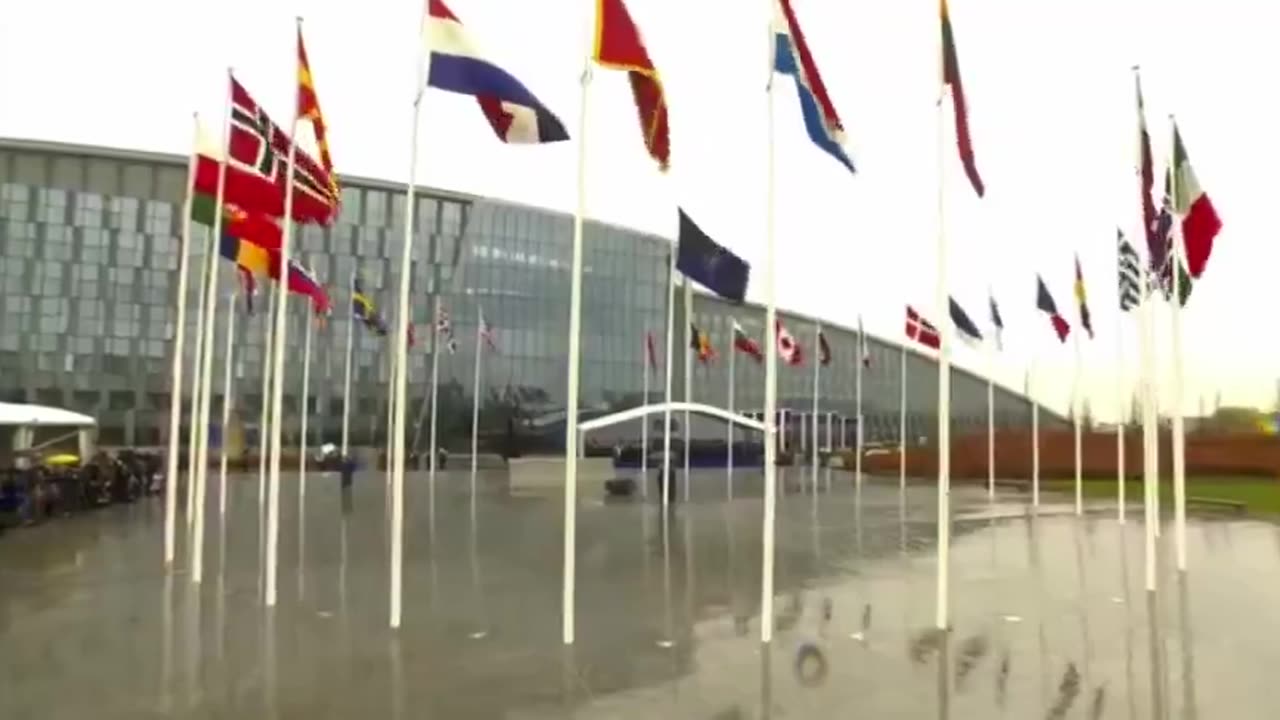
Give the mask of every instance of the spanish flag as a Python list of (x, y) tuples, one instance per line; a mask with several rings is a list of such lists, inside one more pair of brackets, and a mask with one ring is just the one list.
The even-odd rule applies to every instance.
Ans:
[(327, 140), (326, 128), (311, 73), (300, 25), (297, 32), (298, 76), (298, 103), (297, 114), (300, 120), (307, 120), (311, 122), (317, 145), (321, 164), (327, 174), (330, 185), (329, 191), (335, 205), (340, 195)]
[(665, 171), (669, 165), (670, 148), (668, 110), (662, 83), (623, 0), (597, 0), (597, 8), (593, 57), (596, 63), (603, 67), (627, 72), (636, 104), (645, 145), (651, 157), (658, 162), (660, 170)]

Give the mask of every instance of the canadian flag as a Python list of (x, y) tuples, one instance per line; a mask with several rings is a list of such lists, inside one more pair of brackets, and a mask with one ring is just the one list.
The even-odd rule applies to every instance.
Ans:
[(799, 344), (795, 339), (778, 320), (775, 325), (777, 340), (777, 350), (782, 359), (789, 365), (797, 366), (802, 364), (802, 350)]

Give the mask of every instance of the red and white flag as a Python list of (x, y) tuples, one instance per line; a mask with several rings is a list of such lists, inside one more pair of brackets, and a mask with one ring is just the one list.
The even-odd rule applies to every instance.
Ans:
[(759, 344), (747, 334), (745, 330), (734, 319), (733, 324), (733, 345), (735, 350), (747, 354), (759, 363), (764, 360), (764, 354)]
[(935, 350), (940, 349), (940, 335), (936, 327), (920, 315), (912, 306), (908, 305), (906, 309), (906, 319), (905, 330), (907, 337)]
[(496, 344), (496, 338), (495, 331), (485, 318), (481, 310), (478, 331), (479, 335), (485, 346), (492, 352), (498, 352), (498, 348)]
[(777, 339), (777, 351), (786, 364), (794, 366), (799, 366), (803, 363), (802, 349), (800, 345), (782, 324), (779, 319), (775, 324)]
[(646, 331), (645, 342), (646, 361), (649, 369), (656, 370), (658, 366), (654, 337), (652, 331)]

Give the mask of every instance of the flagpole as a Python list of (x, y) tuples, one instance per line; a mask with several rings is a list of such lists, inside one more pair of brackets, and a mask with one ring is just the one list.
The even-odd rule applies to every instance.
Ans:
[[(855, 413), (856, 417), (855, 460), (855, 488), (860, 490), (863, 482), (862, 457), (864, 437), (863, 430), (863, 368), (866, 362), (866, 354), (867, 349), (861, 317), (859, 317), (859, 333), (857, 355), (855, 369)], [(841, 446), (845, 446), (844, 421), (842, 417)]]
[(307, 482), (308, 440), (308, 428), (310, 389), (310, 368), (312, 352), (312, 340), (314, 320), (311, 316), (312, 312), (310, 308), (304, 308), (304, 348), (302, 382), (300, 402), (300, 438), (298, 496), (298, 513), (301, 536), (305, 514)]
[[(1185, 467), (1185, 434), (1184, 413), (1182, 405), (1184, 377), (1182, 336), (1181, 332), (1182, 268), (1185, 261), (1185, 248), (1181, 225), (1177, 217), (1179, 189), (1178, 167), (1174, 165), (1173, 169), (1169, 171), (1170, 201), (1173, 207), (1171, 229), (1174, 238), (1171, 276), (1173, 289), (1171, 307), (1173, 358), (1172, 407), (1172, 453), (1175, 519), (1175, 548), (1177, 568), (1184, 573), (1187, 569)], [(1169, 119), (1172, 137), (1176, 140), (1177, 134), (1174, 116), (1170, 114)], [(1178, 163), (1176, 147), (1171, 150), (1172, 163)]]
[(1034, 355), (1027, 371), (1027, 377), (1026, 382), (1028, 399), (1031, 403), (1032, 409), (1032, 507), (1038, 510), (1040, 503), (1040, 450), (1039, 403), (1035, 395), (1033, 386), (1035, 375), (1035, 360)]
[(1075, 376), (1072, 389), (1072, 409), (1074, 437), (1074, 475), (1075, 511), (1077, 516), (1083, 515), (1082, 474), (1082, 433), (1081, 420), (1082, 408), (1080, 400), (1081, 366), (1081, 353), (1079, 333), (1077, 333), (1074, 342), (1075, 364)]
[[(421, 105), (430, 58), (429, 50), (424, 52), (423, 73), (413, 105), (411, 123), (410, 161), (405, 193), (404, 232), (402, 248), (395, 331), (395, 356), (393, 379), (395, 390), (392, 396), (394, 404), (392, 455), (394, 460), (391, 493), (391, 547), (389, 593), (389, 627), (397, 630), (401, 625), (404, 524), (404, 473), (405, 413), (408, 367), (407, 361), (408, 341), (409, 301), (412, 267), (412, 253), (415, 227), (417, 158)], [(435, 439), (435, 399), (433, 390), (433, 417), (432, 438)], [(432, 469), (435, 462), (433, 441)]]
[(194, 508), (195, 492), (194, 485), (197, 463), (197, 449), (201, 440), (199, 421), (199, 400), (202, 392), (201, 381), (202, 359), (205, 353), (204, 344), (204, 328), (207, 317), (205, 304), (210, 266), (217, 261), (216, 254), (219, 247), (212, 245), (213, 251), (205, 255), (198, 271), (198, 275), (200, 282), (196, 302), (195, 352), (192, 358), (187, 463), (185, 513), (186, 534), (189, 541), (194, 520)]
[[(294, 204), (297, 151), (296, 135), (300, 117), (298, 113), (300, 86), (295, 81), (294, 116), (291, 128), (285, 187), (285, 196), (280, 258), (280, 296), (275, 312), (276, 342), (273, 351), (273, 372), (275, 379), (272, 390), (271, 457), (268, 480), (267, 544), (267, 571), (265, 601), (266, 607), (274, 607), (277, 603), (280, 472), (282, 453), (284, 362), (284, 348), (287, 343), (288, 278), (291, 266), (293, 224), (292, 213)], [(301, 32), (302, 18), (297, 19), (297, 32)]]
[[(398, 365), (393, 342), (389, 340), (387, 347), (387, 361), (388, 371), (387, 390), (388, 398), (386, 410), (386, 423), (384, 445), (385, 462), (384, 475), (384, 495), (388, 512), (390, 508), (394, 471), (394, 454), (393, 439), (394, 433), (395, 411), (397, 400), (395, 393), (395, 381)], [(398, 318), (391, 318), (391, 328), (398, 326)]]
[[(726, 483), (727, 499), (733, 500), (734, 447), (735, 439), (734, 422), (732, 417), (728, 422), (726, 457)], [(736, 353), (735, 338), (731, 338), (726, 349), (728, 353), (728, 372), (727, 409), (731, 416), (735, 413), (735, 359)], [(731, 329), (731, 333), (735, 332)]]
[(219, 516), (221, 521), (225, 522), (228, 500), (227, 474), (228, 466), (228, 445), (227, 436), (230, 417), (233, 372), (235, 355), (235, 317), (236, 313), (235, 302), (238, 294), (234, 289), (229, 298), (229, 310), (226, 331), (224, 359), (224, 376), (221, 421), (221, 432), (222, 436), (219, 478)]
[(821, 340), (822, 336), (821, 323), (817, 322), (815, 326), (815, 349), (813, 383), (812, 412), (811, 423), (812, 430), (810, 444), (811, 465), (813, 492), (816, 498), (818, 490), (819, 447), (819, 400), (820, 378), (822, 359)]
[(172, 355), (167, 462), (165, 490), (164, 548), (163, 563), (167, 572), (172, 570), (176, 553), (176, 530), (177, 492), (179, 468), (178, 453), (181, 429), (182, 391), (184, 368), (185, 332), (190, 265), (192, 209), (201, 130), (198, 113), (193, 113), (193, 146), (188, 166), (187, 193), (184, 202), (176, 303), (176, 318)]
[(194, 516), (194, 526), (192, 540), (192, 583), (202, 583), (206, 485), (208, 462), (208, 428), (210, 417), (214, 331), (216, 321), (218, 266), (227, 166), (225, 150), (228, 142), (232, 106), (230, 84), (231, 77), (228, 69), (228, 85), (223, 129), (222, 148), (215, 201), (215, 213), (210, 235), (208, 273), (204, 300), (206, 320), (202, 335), (203, 355), (200, 360), (200, 391), (198, 395), (198, 414), (199, 442), (196, 449)]
[[(775, 553), (776, 478), (777, 424), (777, 315), (775, 301), (775, 229), (776, 213), (774, 85), (773, 54), (771, 49), (766, 92), (767, 118), (767, 141), (765, 251), (764, 273), (765, 319), (765, 352), (766, 356), (764, 412), (764, 485), (760, 630), (762, 644), (771, 642), (774, 622), (773, 602)], [(767, 0), (769, 16), (773, 16), (775, 0)], [(771, 48), (775, 41), (771, 28), (768, 38)]]
[(987, 453), (988, 475), (988, 502), (995, 502), (995, 446), (994, 431), (995, 427), (994, 416), (994, 387), (995, 353), (989, 345), (987, 351), (988, 358), (987, 387), (987, 428), (988, 434)]
[(1141, 383), (1143, 406), (1144, 461), (1143, 466), (1144, 496), (1145, 581), (1148, 592), (1156, 591), (1156, 527), (1159, 521), (1159, 512), (1155, 487), (1158, 480), (1158, 435), (1156, 398), (1152, 374), (1154, 370), (1153, 353), (1152, 320), (1154, 297), (1150, 294), (1141, 306), (1141, 360), (1143, 368)]
[(670, 405), (673, 395), (673, 361), (675, 284), (675, 251), (674, 246), (669, 253), (668, 263), (667, 312), (665, 332), (664, 401), (666, 407), (664, 411), (664, 436), (663, 445), (664, 449), (660, 491), (663, 507), (665, 508), (670, 504), (669, 478), (671, 467), (670, 459), (671, 451), (671, 414)]
[(584, 61), (581, 84), (578, 138), (577, 194), (573, 227), (568, 348), (566, 408), (564, 526), (562, 608), (562, 639), (564, 644), (573, 645), (575, 636), (576, 531), (578, 442), (579, 388), (581, 360), (581, 337), (583, 241), (587, 186), (586, 142), (588, 99), (591, 76), (591, 60), (588, 56)]
[(434, 510), (434, 503), (438, 457), (437, 436), (438, 400), (438, 381), (439, 377), (441, 301), (439, 288), (435, 288), (432, 345), (431, 383), (428, 482), (429, 506)]
[(473, 399), (471, 437), (470, 493), (472, 506), (474, 507), (476, 497), (478, 439), (478, 427), (481, 385), (481, 365), (483, 349), (482, 342), (482, 331), (485, 323), (482, 308), (478, 308), (478, 322), (476, 330), (473, 378)]
[[(344, 375), (343, 408), (341, 438), (341, 454), (344, 464), (349, 452), (349, 434), (351, 391), (354, 333), (354, 327), (356, 320), (353, 301), (351, 308), (352, 312), (347, 327)], [(353, 270), (349, 286), (350, 294), (354, 299), (355, 274)]]
[(906, 415), (907, 393), (907, 349), (904, 342), (901, 346), (900, 373), (899, 453), (899, 469), (900, 473), (899, 482), (900, 495), (905, 495), (906, 461)]
[[(938, 369), (939, 374), (937, 410), (938, 426), (937, 481), (938, 485), (937, 524), (937, 541), (938, 549), (935, 626), (942, 631), (949, 628), (949, 577), (950, 527), (950, 390), (951, 378), (950, 359), (951, 323), (942, 322), (939, 331), (940, 343)], [(947, 272), (947, 249), (945, 221), (943, 139), (944, 128), (942, 106), (946, 94), (944, 89), (936, 106), (937, 143), (936, 147), (937, 167), (937, 213), (938, 217), (936, 299), (938, 316), (945, 317), (948, 313)], [(940, 58), (938, 68), (942, 76), (940, 86), (945, 88), (944, 58)]]
[[(684, 501), (689, 502), (691, 495), (690, 467), (692, 435), (690, 425), (690, 412), (686, 410), (683, 417), (684, 456), (683, 491)], [(692, 332), (693, 309), (692, 294), (692, 281), (687, 277), (682, 277), (685, 323), (689, 325)], [(692, 353), (685, 351), (684, 356), (683, 400), (687, 403), (692, 401)]]
[(1123, 341), (1125, 312), (1122, 308), (1117, 318), (1116, 353), (1116, 378), (1117, 418), (1116, 440), (1117, 462), (1117, 521), (1121, 526), (1126, 523), (1126, 504), (1125, 440), (1126, 428), (1124, 366)]
[(275, 338), (272, 324), (278, 291), (277, 286), (269, 284), (268, 312), (263, 318), (264, 332), (264, 343), (262, 355), (262, 388), (260, 404), (259, 441), (258, 458), (259, 462), (258, 497), (259, 561), (264, 561), (263, 550), (265, 546), (265, 517), (267, 458), (267, 430), (269, 422), (269, 408), (268, 399), (272, 378), (270, 359), (273, 351)]
[[(642, 499), (648, 500), (648, 482), (647, 478), (649, 441), (648, 437), (649, 421), (648, 415), (643, 415), (641, 421), (640, 482)], [(642, 396), (641, 407), (647, 406), (650, 393), (650, 377), (652, 352), (651, 347), (651, 336), (647, 329), (645, 332), (642, 362)]]

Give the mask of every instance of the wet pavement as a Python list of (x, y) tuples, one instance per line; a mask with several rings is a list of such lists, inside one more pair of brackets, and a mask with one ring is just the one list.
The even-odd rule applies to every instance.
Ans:
[(281, 508), (280, 601), (272, 612), (262, 608), (256, 477), (236, 477), (225, 523), (210, 502), (204, 584), (196, 587), (182, 568), (169, 577), (161, 569), (162, 502), (115, 507), (0, 536), (0, 718), (508, 718), (902, 718), (1274, 718), (1272, 682), (1280, 656), (1280, 527), (1255, 520), (1193, 517), (1188, 532), (1191, 573), (1184, 578), (1165, 567), (1156, 596), (1143, 590), (1141, 522), (1119, 526), (1109, 506), (1077, 519), (1066, 505), (1046, 505), (1032, 518), (1024, 497), (1005, 493), (991, 506), (982, 489), (956, 488), (952, 556), (952, 632), (934, 633), (935, 493), (927, 484), (909, 487), (903, 504), (895, 480), (871, 479), (855, 494), (849, 473), (820, 474), (819, 494), (805, 492), (807, 472), (791, 469), (779, 501), (774, 642), (759, 644), (761, 482), (758, 471), (736, 473), (730, 502), (723, 469), (693, 472), (693, 500), (666, 511), (638, 500), (605, 500), (596, 488), (580, 491), (576, 645), (560, 644), (562, 495), (554, 489), (511, 491), (505, 471), (484, 471), (473, 513), (465, 471), (441, 473), (433, 503), (423, 474), (410, 476), (407, 493), (403, 628), (388, 630), (386, 507), (382, 475), (362, 474), (345, 513), (334, 475), (312, 474), (301, 524), (295, 482), (286, 476)]

